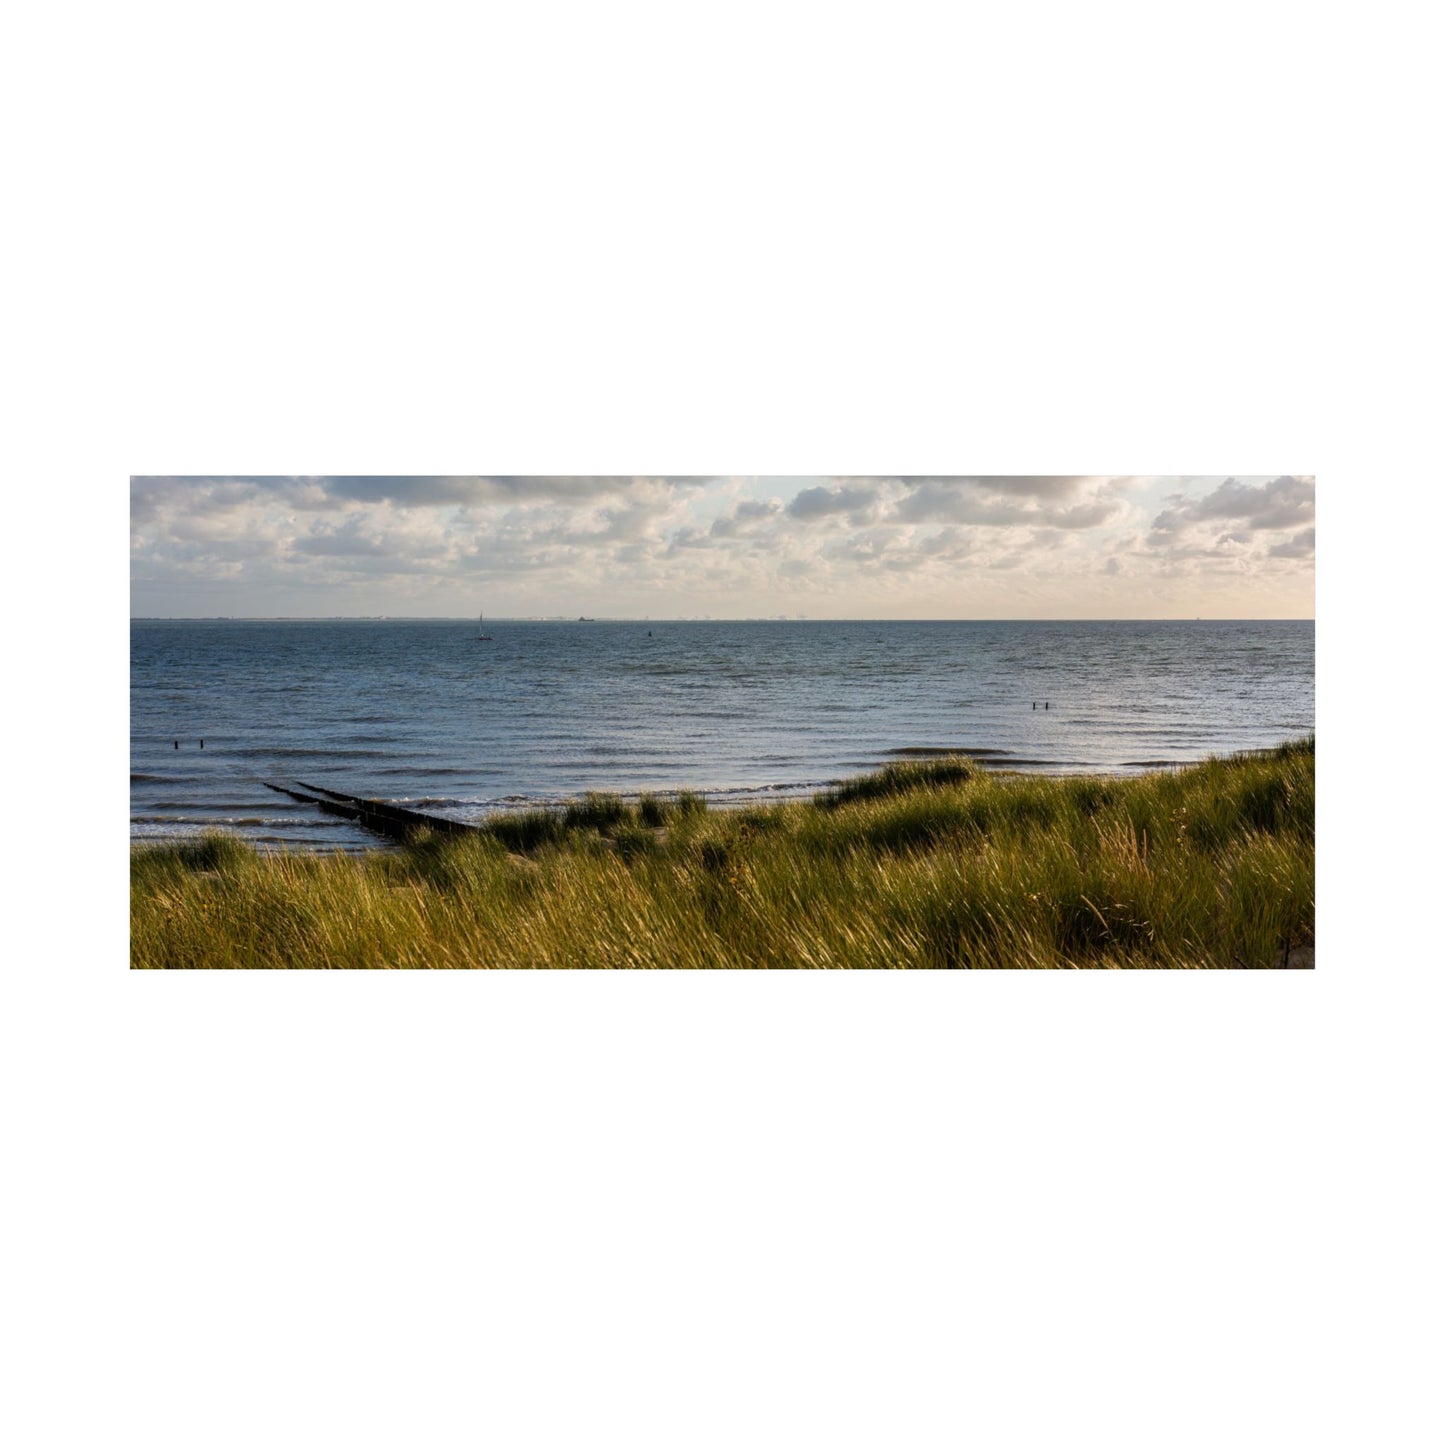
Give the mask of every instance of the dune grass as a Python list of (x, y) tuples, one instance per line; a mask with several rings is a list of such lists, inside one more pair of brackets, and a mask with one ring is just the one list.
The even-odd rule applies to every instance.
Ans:
[(1052, 778), (988, 773), (962, 758), (896, 764), (812, 800), (734, 811), (709, 811), (701, 798), (589, 796), (566, 809), (499, 818), (474, 837), (421, 835), (406, 846), (360, 855), (261, 854), (229, 837), (132, 850), (131, 954), (134, 967), (911, 967), (1276, 967), (1285, 950), (1314, 946), (1314, 739), (1279, 749), (1130, 778)]

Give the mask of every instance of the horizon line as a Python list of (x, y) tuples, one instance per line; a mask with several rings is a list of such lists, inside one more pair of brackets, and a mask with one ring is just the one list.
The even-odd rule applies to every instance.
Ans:
[[(577, 616), (555, 614), (497, 615), (490, 621), (520, 623), (565, 623), (588, 622), (661, 624), (699, 622), (803, 622), (826, 623), (853, 622), (888, 623), (973, 622), (1023, 622), (1258, 621), (1317, 621), (1315, 616), (1262, 616), (1184, 615), (1140, 617), (1129, 616), (1047, 617), (888, 617), (863, 616), (817, 617), (804, 614), (695, 615), (658, 617), (642, 615), (608, 616)], [(470, 615), (430, 614), (234, 614), (177, 615), (171, 614), (130, 614), (129, 621), (359, 621), (380, 622), (403, 621), (472, 622)]]

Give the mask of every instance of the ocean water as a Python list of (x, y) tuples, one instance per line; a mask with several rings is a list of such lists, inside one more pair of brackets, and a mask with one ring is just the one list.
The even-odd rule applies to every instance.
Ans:
[(133, 621), (131, 632), (131, 839), (178, 838), (217, 828), (265, 845), (329, 849), (379, 846), (375, 836), (265, 787), (294, 779), (463, 819), (560, 800), (587, 790), (700, 790), (716, 805), (800, 795), (916, 750), (969, 749), (993, 765), (1052, 773), (1129, 772), (1278, 743), (1314, 730), (1314, 622), (487, 622), (492, 642), (477, 641), (474, 622), (437, 620), (217, 621)]

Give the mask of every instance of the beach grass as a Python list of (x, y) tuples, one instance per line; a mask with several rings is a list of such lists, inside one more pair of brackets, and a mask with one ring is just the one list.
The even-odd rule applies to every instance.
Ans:
[(594, 793), (563, 809), (500, 817), (471, 836), (421, 834), (402, 846), (355, 855), (262, 853), (227, 837), (132, 849), (131, 958), (133, 967), (520, 967), (1276, 968), (1314, 945), (1314, 742), (1312, 737), (1277, 749), (1132, 777), (1047, 777), (989, 772), (963, 757), (894, 764), (807, 801), (719, 812), (696, 795), (638, 800)]

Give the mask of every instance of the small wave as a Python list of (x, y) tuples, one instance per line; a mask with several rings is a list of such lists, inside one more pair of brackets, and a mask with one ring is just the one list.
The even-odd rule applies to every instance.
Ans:
[(995, 748), (985, 748), (958, 746), (904, 746), (884, 750), (886, 755), (912, 757), (938, 757), (962, 755), (981, 759), (991, 757), (1009, 757), (1007, 750)]
[(131, 817), (154, 817), (186, 820), (216, 816), (224, 813), (254, 811), (260, 804), (253, 798), (242, 802), (213, 800), (208, 802), (172, 802), (163, 798), (132, 799)]
[(410, 763), (368, 769), (368, 776), (394, 776), (423, 774), (427, 776), (485, 776), (494, 769)]
[(185, 833), (225, 826), (242, 826), (304, 829), (331, 826), (325, 816), (242, 816), (222, 815), (180, 818), (166, 814), (136, 814), (130, 818), (132, 826), (162, 827)]
[(305, 757), (326, 758), (341, 761), (356, 759), (394, 759), (398, 754), (399, 748), (376, 749), (372, 748), (360, 748), (340, 744), (330, 747), (311, 747), (261, 746), (234, 749), (235, 755), (256, 758), (288, 758)]

